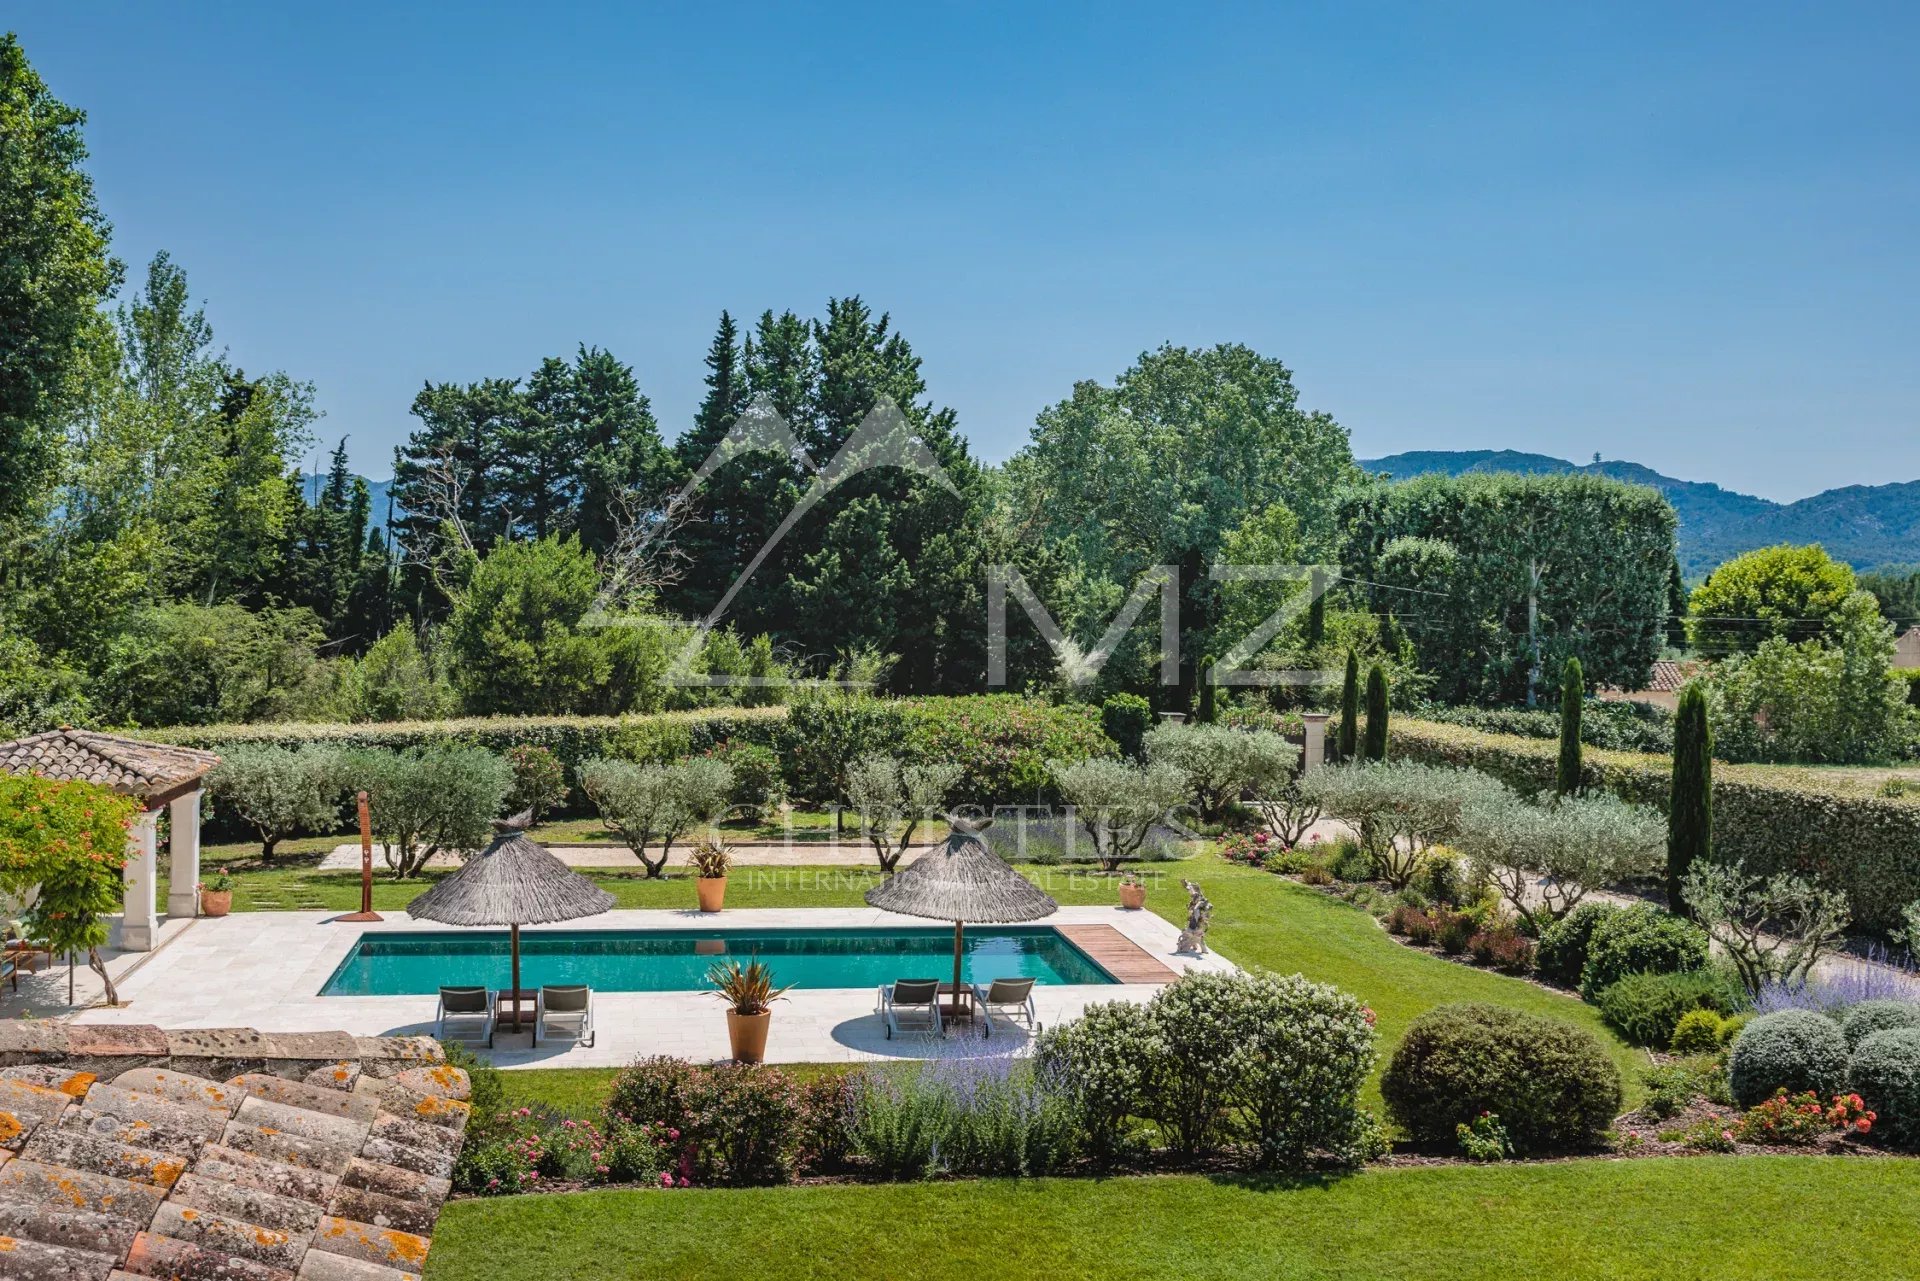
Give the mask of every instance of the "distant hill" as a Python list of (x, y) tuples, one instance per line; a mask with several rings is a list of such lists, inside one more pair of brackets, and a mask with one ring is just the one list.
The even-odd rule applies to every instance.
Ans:
[(1920, 481), (1872, 486), (1847, 486), (1787, 504), (1730, 491), (1711, 483), (1677, 480), (1635, 462), (1609, 461), (1583, 465), (1545, 455), (1513, 451), (1413, 451), (1359, 462), (1362, 469), (1400, 479), (1431, 473), (1505, 472), (1534, 473), (1586, 472), (1658, 488), (1670, 501), (1679, 517), (1679, 550), (1683, 571), (1690, 579), (1700, 577), (1726, 559), (1752, 549), (1783, 542), (1822, 544), (1830, 554), (1861, 569), (1920, 560)]
[[(392, 480), (367, 480), (371, 500), (369, 528), (385, 531), (388, 514), (388, 498)], [(309, 473), (302, 476), (303, 492), (311, 504), (327, 481), (325, 473)]]

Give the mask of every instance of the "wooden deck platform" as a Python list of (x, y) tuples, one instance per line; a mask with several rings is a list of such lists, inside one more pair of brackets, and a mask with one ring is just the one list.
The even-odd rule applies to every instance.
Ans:
[(1122, 984), (1170, 984), (1180, 976), (1110, 925), (1059, 925), (1054, 928)]

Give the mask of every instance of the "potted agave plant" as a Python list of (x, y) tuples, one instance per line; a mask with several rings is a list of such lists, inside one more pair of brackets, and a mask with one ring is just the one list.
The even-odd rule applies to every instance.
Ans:
[(218, 872), (210, 881), (203, 881), (198, 885), (200, 914), (209, 917), (225, 917), (231, 910), (233, 879), (225, 870)]
[(1142, 876), (1136, 872), (1127, 872), (1122, 875), (1118, 889), (1121, 906), (1126, 910), (1139, 910), (1145, 907), (1146, 889)]
[(731, 1052), (734, 1059), (743, 1063), (758, 1063), (763, 1060), (770, 1025), (771, 1003), (782, 998), (788, 987), (775, 988), (770, 968), (756, 958), (743, 967), (737, 960), (717, 963), (709, 970), (708, 979), (713, 986), (713, 994), (728, 1005), (727, 1017)]
[(716, 913), (722, 910), (731, 856), (728, 846), (721, 840), (703, 837), (694, 844), (691, 859), (695, 871), (699, 910), (704, 913)]

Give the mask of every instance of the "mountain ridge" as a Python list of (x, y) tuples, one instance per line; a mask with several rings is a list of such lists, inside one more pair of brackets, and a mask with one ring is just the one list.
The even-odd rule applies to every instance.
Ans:
[(1582, 464), (1548, 455), (1510, 450), (1419, 450), (1357, 461), (1360, 468), (1398, 480), (1434, 473), (1457, 475), (1476, 472), (1571, 473), (1598, 474), (1655, 488), (1669, 499), (1680, 519), (1678, 541), (1682, 571), (1690, 578), (1700, 577), (1725, 560), (1746, 551), (1783, 542), (1821, 544), (1831, 555), (1861, 569), (1920, 561), (1920, 481), (1838, 487), (1786, 504), (1729, 490), (1710, 482), (1680, 480), (1633, 461), (1611, 460)]

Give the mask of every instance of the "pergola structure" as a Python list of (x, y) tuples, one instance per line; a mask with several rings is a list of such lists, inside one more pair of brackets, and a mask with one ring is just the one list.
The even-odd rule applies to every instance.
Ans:
[(0, 772), (93, 783), (140, 801), (144, 807), (128, 838), (121, 948), (132, 952), (153, 949), (161, 927), (157, 912), (157, 827), (160, 810), (170, 807), (169, 839), (170, 875), (167, 917), (190, 918), (197, 914), (200, 852), (200, 812), (204, 777), (221, 759), (210, 752), (65, 727), (0, 744)]

